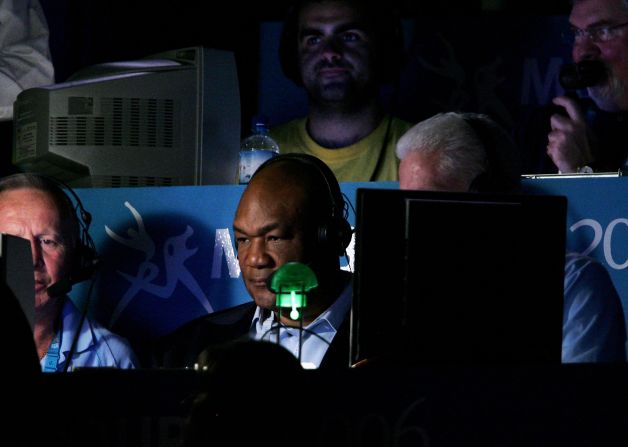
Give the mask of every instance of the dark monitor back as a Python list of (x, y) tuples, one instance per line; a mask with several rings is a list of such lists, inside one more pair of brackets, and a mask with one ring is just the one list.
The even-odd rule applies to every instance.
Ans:
[(0, 233), (0, 282), (4, 283), (16, 298), (20, 305), (32, 329), (33, 326), (35, 309), (35, 293), (33, 265), (30, 242), (25, 239)]
[(369, 359), (421, 365), (438, 364), (482, 364), (561, 363), (563, 288), (565, 252), (566, 198), (554, 196), (525, 196), (372, 189), (358, 189), (357, 196), (355, 280), (351, 349), (352, 362)]

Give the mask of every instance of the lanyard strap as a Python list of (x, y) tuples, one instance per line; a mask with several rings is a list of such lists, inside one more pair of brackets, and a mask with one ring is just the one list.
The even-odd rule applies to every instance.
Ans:
[(50, 346), (47, 351), (44, 363), (44, 372), (56, 372), (58, 364), (60, 348), (60, 344), (59, 339), (60, 339), (59, 332), (57, 332)]

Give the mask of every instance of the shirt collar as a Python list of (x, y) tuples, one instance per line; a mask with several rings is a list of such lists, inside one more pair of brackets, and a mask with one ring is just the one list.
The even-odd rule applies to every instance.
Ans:
[(350, 280), (348, 280), (343, 290), (338, 298), (322, 313), (311, 323), (305, 328), (310, 329), (326, 321), (333, 329), (333, 333), (337, 332), (345, 319), (347, 313), (351, 307), (352, 295), (352, 285)]
[[(351, 275), (345, 278), (346, 282), (345, 286), (339, 297), (323, 312), (314, 319), (305, 329), (311, 330), (326, 322), (330, 327), (332, 333), (335, 334), (338, 330), (343, 322), (351, 306), (352, 298), (352, 286)], [(251, 324), (251, 329), (253, 332), (262, 333), (270, 329), (271, 325), (275, 319), (275, 314), (271, 312), (264, 312), (264, 310), (257, 305)]]

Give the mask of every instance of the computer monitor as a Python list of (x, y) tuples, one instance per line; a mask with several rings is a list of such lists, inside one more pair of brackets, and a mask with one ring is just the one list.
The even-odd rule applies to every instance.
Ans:
[(34, 273), (30, 242), (26, 239), (0, 233), (0, 282), (7, 286), (9, 290), (19, 303), (22, 310), (32, 329), (33, 328), (35, 309), (35, 294)]
[(566, 227), (566, 197), (556, 196), (499, 195), (375, 189), (359, 188), (357, 192), (356, 242), (353, 309), (351, 319), (351, 361), (375, 360), (416, 365), (560, 364), (561, 359), (563, 291)]
[(240, 100), (235, 58), (232, 52), (196, 47), (191, 47), (159, 53), (139, 60), (100, 64), (88, 67), (73, 75), (67, 82), (23, 90), (14, 104), (13, 164), (21, 170), (45, 174), (79, 187), (154, 186), (221, 184), (236, 183), (240, 136)]

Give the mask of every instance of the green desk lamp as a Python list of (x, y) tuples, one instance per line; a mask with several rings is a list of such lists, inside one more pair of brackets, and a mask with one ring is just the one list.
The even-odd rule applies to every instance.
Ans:
[(272, 277), (269, 285), (269, 289), (276, 294), (276, 305), (281, 313), (281, 308), (290, 308), (290, 319), (297, 320), (302, 317), (302, 313), (298, 310), (306, 307), (307, 303), (306, 295), (311, 290), (318, 286), (317, 278), (312, 269), (303, 263), (295, 262), (288, 262), (275, 271)]
[[(303, 335), (303, 314), (301, 310), (307, 305), (307, 293), (318, 286), (318, 282), (316, 276), (310, 267), (302, 263), (296, 262), (288, 262), (275, 271), (269, 279), (268, 289), (276, 294), (276, 305), (278, 309), (279, 327), (281, 326), (281, 321), (282, 309), (288, 308), (291, 309), (289, 316), (292, 320), (299, 321), (299, 346), (297, 358), (301, 362)], [(277, 343), (280, 344), (280, 329), (277, 332)]]
[(308, 266), (299, 262), (288, 262), (277, 269), (270, 281), (269, 289), (277, 294), (275, 303), (281, 312), (281, 308), (290, 308), (290, 319), (297, 320), (303, 315), (298, 311), (307, 305), (307, 293), (319, 285), (314, 272)]

